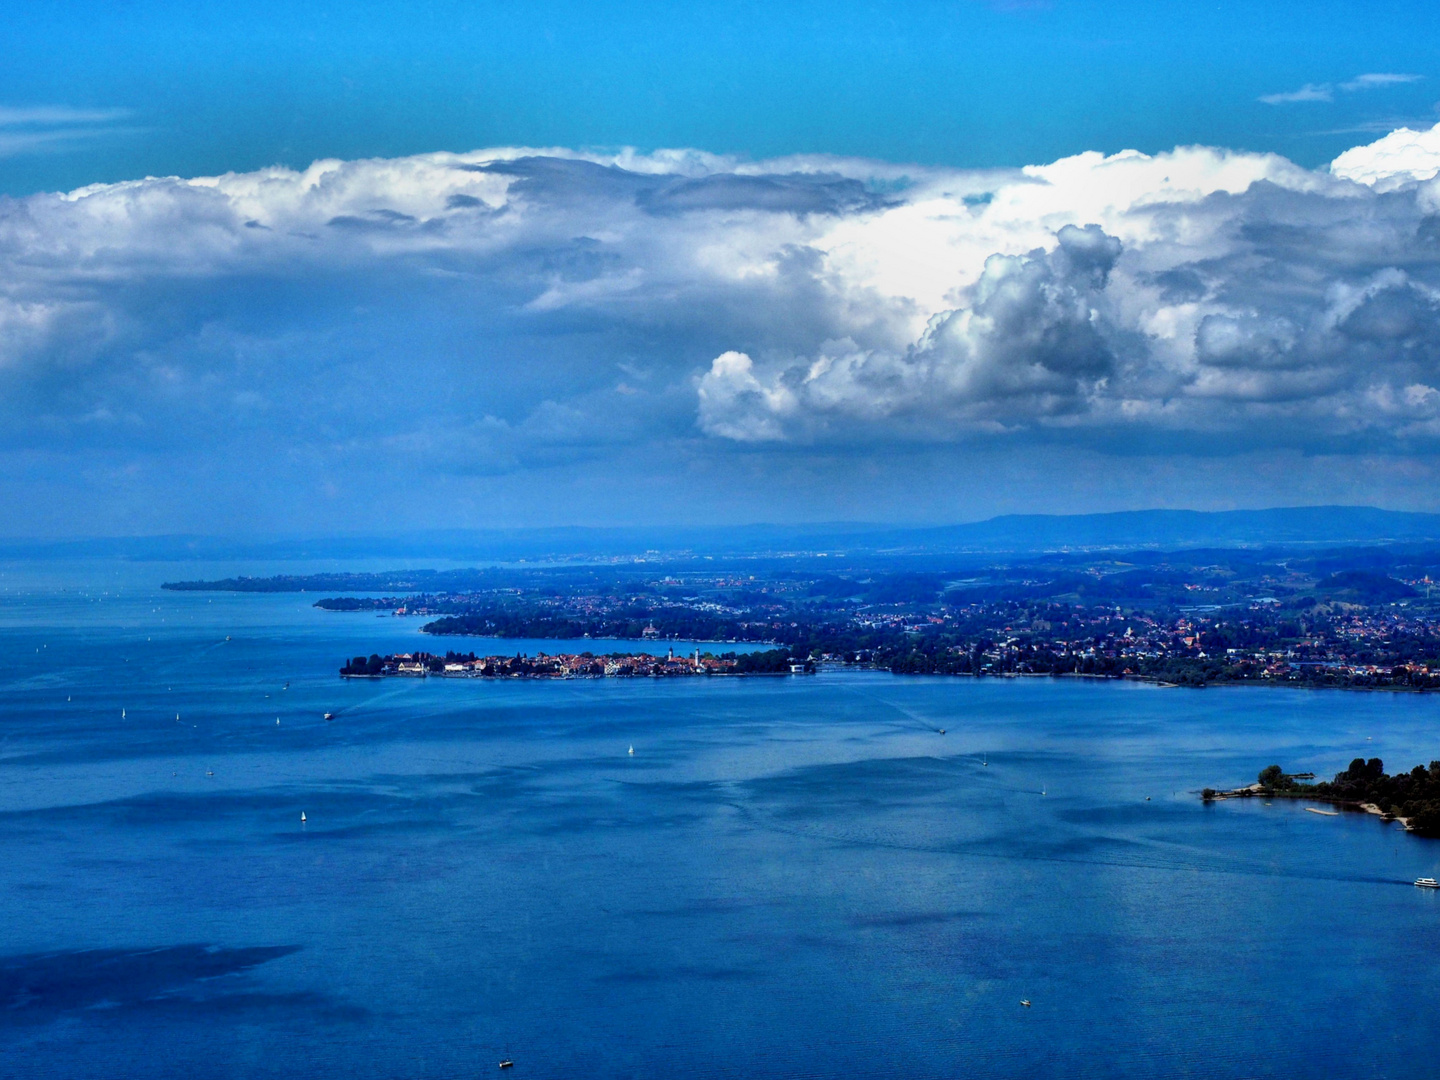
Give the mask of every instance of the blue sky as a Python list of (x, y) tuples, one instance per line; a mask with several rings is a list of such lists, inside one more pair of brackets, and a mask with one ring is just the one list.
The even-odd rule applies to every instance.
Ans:
[(1440, 510), (1440, 15), (1432, 4), (951, 2), (907, 4), (267, 4), (55, 3), (7, 12), (0, 34), (0, 404), (0, 502), (15, 507), (0, 535), (171, 533), (313, 534), (463, 526), (848, 520), (947, 522), (1010, 512), (1351, 502)]
[[(1430, 3), (1270, 2), (1162, 3), (1110, 0), (737, 3), (617, 3), (546, 0), (524, 3), (308, 3), (60, 2), (11, 6), (0, 29), (0, 103), (13, 107), (61, 105), (90, 111), (125, 110), (108, 121), (76, 123), (76, 137), (0, 157), (0, 188), (13, 194), (149, 175), (197, 175), (333, 157), (392, 156), (499, 145), (689, 147), (762, 158), (804, 151), (961, 166), (1024, 165), (1090, 149), (1159, 151), (1186, 142), (1280, 152), (1307, 166), (1326, 162), (1363, 133), (1434, 120), (1440, 93), (1440, 8)], [(1424, 77), (1282, 106), (1258, 100), (1309, 86), (1335, 86), (1373, 71)]]

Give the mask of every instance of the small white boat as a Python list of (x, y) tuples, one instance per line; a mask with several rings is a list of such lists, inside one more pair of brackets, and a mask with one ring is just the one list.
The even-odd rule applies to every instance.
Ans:
[(634, 750), (633, 745), (630, 745), (627, 751), (628, 755), (634, 756)]
[(499, 1062), (498, 1067), (501, 1069), (507, 1069), (512, 1068), (514, 1064), (513, 1061), (507, 1058)]
[(329, 721), (333, 720), (335, 715), (331, 712), (325, 712), (323, 718), (324, 720)]
[(1027, 1008), (1031, 1007), (1031, 1003), (1029, 999), (1021, 999), (1020, 1004)]
[(1414, 885), (1418, 887), (1433, 889), (1440, 889), (1440, 882), (1432, 877), (1423, 877), (1416, 879)]
[(302, 824), (306, 822), (307, 818), (305, 813), (303, 810), (300, 817)]

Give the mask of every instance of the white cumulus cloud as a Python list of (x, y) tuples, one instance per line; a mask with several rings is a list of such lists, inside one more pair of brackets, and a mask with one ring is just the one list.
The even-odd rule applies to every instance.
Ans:
[(1339, 155), (1331, 165), (1331, 174), (1369, 185), (1401, 186), (1416, 181), (1428, 180), (1440, 173), (1440, 125), (1421, 131), (1401, 128), (1370, 144), (1353, 148)]
[[(1343, 154), (1326, 173), (1308, 173), (1280, 159), (1191, 148), (1163, 155), (1088, 155), (1025, 171), (963, 214), (937, 215), (927, 231), (932, 245), (950, 232), (949, 303), (914, 304), (919, 329), (898, 347), (862, 347), (838, 336), (805, 356), (747, 357), (743, 381), (718, 366), (701, 380), (700, 423), (715, 436), (753, 440), (844, 438), (883, 427), (895, 438), (956, 439), (1028, 431), (1125, 440), (1152, 432), (1187, 433), (1240, 445), (1413, 437), (1431, 421), (1412, 412), (1434, 407), (1424, 388), (1440, 383), (1440, 231), (1432, 214), (1436, 192), (1407, 132)], [(1377, 400), (1405, 400), (1411, 413), (1374, 408)], [(874, 223), (905, 210), (875, 210)]]

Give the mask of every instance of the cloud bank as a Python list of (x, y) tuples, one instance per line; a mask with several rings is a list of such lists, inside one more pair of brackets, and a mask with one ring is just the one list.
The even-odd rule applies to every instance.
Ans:
[(1400, 130), (1312, 172), (1277, 156), (1189, 146), (1159, 155), (1090, 153), (1020, 170), (959, 171), (820, 157), (749, 162), (693, 151), (591, 153), (517, 148), (356, 161), (194, 179), (152, 178), (0, 202), (0, 444), (15, 479), (67, 477), (77, 492), (182, 476), (186, 490), (244, 485), (336, 493), (357, 482), (392, 490), (407, 476), (536, 476), (583, 465), (593, 479), (651, 452), (686, 463), (745, 453), (778, 476), (797, 455), (828, 455), (832, 466), (911, 448), (1071, 447), (1091, 454), (1252, 453), (1434, 455), (1440, 428), (1440, 133)]

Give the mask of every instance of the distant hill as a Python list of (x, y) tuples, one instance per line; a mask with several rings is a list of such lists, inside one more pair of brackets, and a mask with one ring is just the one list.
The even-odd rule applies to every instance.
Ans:
[(1184, 510), (1153, 510), (1084, 515), (1009, 515), (971, 524), (912, 532), (921, 543), (955, 548), (1034, 551), (1070, 547), (1079, 548), (1209, 546), (1280, 544), (1334, 544), (1425, 541), (1440, 539), (1440, 514), (1389, 511), (1371, 507), (1320, 506), (1211, 512)]
[(1348, 601), (1365, 605), (1390, 602), (1418, 595), (1417, 591), (1408, 585), (1391, 577), (1362, 570), (1339, 571), (1318, 582), (1315, 589), (1330, 598)]
[(1151, 510), (1079, 515), (1007, 515), (973, 523), (934, 527), (903, 527), (869, 524), (757, 525), (705, 528), (566, 528), (428, 531), (394, 535), (266, 541), (188, 536), (167, 536), (61, 541), (0, 541), (0, 558), (124, 558), (142, 560), (252, 560), (416, 558), (498, 562), (556, 559), (729, 556), (783, 556), (796, 554), (907, 555), (1121, 549), (1279, 545), (1337, 545), (1440, 541), (1440, 514), (1389, 511), (1371, 507), (1317, 506), (1231, 511)]

